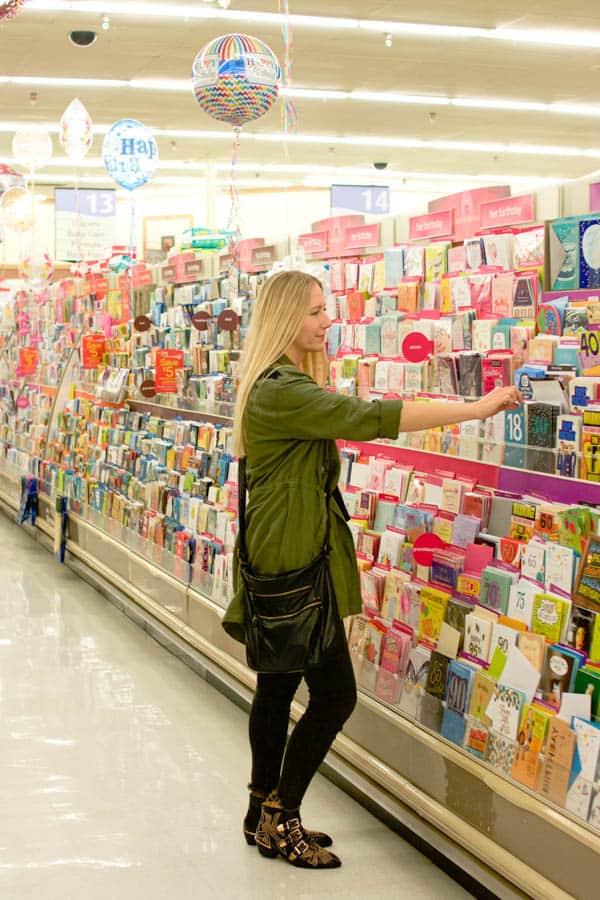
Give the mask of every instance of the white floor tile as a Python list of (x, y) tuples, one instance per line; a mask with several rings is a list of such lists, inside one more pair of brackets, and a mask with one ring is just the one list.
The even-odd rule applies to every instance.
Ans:
[(332, 831), (344, 866), (338, 871), (303, 872), (279, 860), (265, 860), (243, 842), (241, 828), (248, 776), (247, 715), (179, 662), (64, 566), (60, 566), (17, 527), (0, 516), (0, 743), (3, 752), (0, 773), (0, 897), (10, 900), (205, 900), (320, 900), (324, 898), (397, 898), (458, 900), (469, 895), (419, 853), (319, 775), (310, 787), (304, 809), (306, 824)]

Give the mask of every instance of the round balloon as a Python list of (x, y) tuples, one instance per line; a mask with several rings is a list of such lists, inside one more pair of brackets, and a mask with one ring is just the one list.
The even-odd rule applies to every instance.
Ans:
[(270, 47), (259, 39), (243, 34), (230, 34), (211, 40), (197, 55), (193, 65), (192, 80), (194, 97), (205, 112), (215, 119), (238, 127), (259, 118), (268, 112), (278, 95), (280, 72), (278, 61)]
[(4, 164), (0, 164), (0, 195), (14, 186), (24, 186), (24, 177), (9, 166)]
[(24, 232), (28, 230), (32, 227), (34, 219), (33, 206), (33, 197), (30, 191), (22, 187), (17, 186), (9, 189), (0, 198), (0, 207), (2, 215), (2, 221), (6, 228), (18, 232)]
[(92, 144), (93, 139), (92, 120), (84, 105), (76, 97), (69, 105), (61, 117), (60, 124), (59, 143), (68, 157), (75, 162), (80, 162), (87, 154)]
[(54, 270), (54, 266), (53, 261), (49, 254), (41, 251), (34, 251), (31, 255), (25, 258), (22, 264), (21, 271), (22, 277), (26, 280), (34, 287), (41, 287), (51, 280)]
[(28, 0), (4, 0), (4, 2), (0, 2), (0, 21), (13, 18), (27, 1)]
[(13, 138), (12, 145), (13, 156), (18, 164), (31, 171), (38, 170), (47, 164), (53, 156), (52, 141), (47, 132), (33, 128), (29, 128), (16, 132)]
[(132, 119), (123, 119), (113, 125), (105, 137), (103, 145), (103, 156), (106, 169), (115, 182), (130, 191), (143, 186), (153, 177), (158, 160), (158, 148), (152, 133), (141, 123)]

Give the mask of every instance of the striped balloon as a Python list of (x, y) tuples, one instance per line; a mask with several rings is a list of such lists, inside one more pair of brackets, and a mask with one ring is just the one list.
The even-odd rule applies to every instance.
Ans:
[(245, 34), (229, 34), (211, 40), (198, 54), (193, 64), (192, 81), (195, 99), (206, 113), (215, 119), (238, 127), (263, 116), (271, 107), (278, 95), (280, 72), (279, 64), (272, 50), (261, 40)]

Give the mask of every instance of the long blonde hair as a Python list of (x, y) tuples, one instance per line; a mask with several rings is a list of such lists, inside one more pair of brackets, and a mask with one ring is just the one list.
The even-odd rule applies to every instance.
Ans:
[[(286, 350), (299, 333), (310, 308), (310, 294), (314, 285), (321, 287), (320, 281), (312, 275), (296, 270), (279, 273), (269, 278), (263, 285), (253, 308), (251, 320), (243, 351), (240, 382), (238, 387), (233, 429), (233, 453), (241, 458), (245, 455), (244, 417), (250, 393), (255, 383)], [(308, 353), (301, 368), (322, 384), (326, 379), (326, 368), (323, 354)]]

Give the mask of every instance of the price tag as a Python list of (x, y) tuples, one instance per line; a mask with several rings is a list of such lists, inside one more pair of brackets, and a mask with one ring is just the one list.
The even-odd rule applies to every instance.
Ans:
[(36, 373), (38, 364), (38, 352), (37, 348), (31, 347), (23, 347), (19, 349), (19, 363), (17, 375), (20, 377), (24, 376), (33, 375)]
[(217, 325), (220, 331), (234, 331), (239, 325), (239, 318), (235, 311), (230, 309), (226, 309), (218, 316)]
[(445, 542), (438, 536), (429, 532), (419, 536), (414, 543), (413, 548), (413, 557), (418, 565), (429, 567), (432, 563), (432, 555), (434, 550), (442, 548), (446, 546)]
[(152, 324), (151, 320), (147, 316), (143, 315), (140, 315), (135, 318), (134, 323), (134, 330), (138, 332), (144, 332), (149, 330)]
[(199, 331), (203, 331), (208, 329), (208, 322), (211, 317), (207, 312), (203, 311), (199, 311), (193, 315), (191, 321), (193, 326)]
[(156, 394), (156, 387), (154, 379), (146, 379), (140, 386), (140, 392), (143, 396), (147, 398), (153, 398)]
[(93, 334), (82, 337), (82, 367), (85, 369), (96, 369), (102, 363), (105, 350), (105, 339), (104, 335)]
[(157, 393), (177, 393), (177, 370), (183, 367), (183, 351), (172, 349), (160, 349), (156, 351), (156, 362), (155, 385)]
[(407, 361), (414, 363), (424, 362), (434, 351), (434, 343), (420, 332), (414, 332), (405, 337), (402, 343), (402, 354)]

